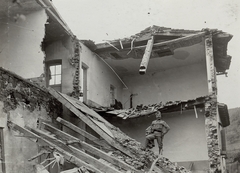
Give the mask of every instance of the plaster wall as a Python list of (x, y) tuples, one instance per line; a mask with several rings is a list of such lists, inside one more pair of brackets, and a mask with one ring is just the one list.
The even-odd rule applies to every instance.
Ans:
[(41, 43), (44, 37), (45, 31), (45, 24), (47, 20), (47, 16), (45, 10), (41, 10), (25, 15), (27, 20), (18, 20), (16, 23), (12, 15), (8, 18), (0, 18), (0, 66), (11, 71), (16, 73), (21, 76), (25, 78), (39, 77), (44, 71), (43, 66), (44, 55), (41, 49)]
[[(192, 161), (208, 160), (206, 136), (205, 131), (204, 116), (204, 112), (199, 109), (197, 111), (198, 117), (197, 119), (194, 110), (190, 110), (181, 112), (167, 113), (162, 114), (163, 116), (163, 120), (167, 122), (171, 129), (168, 133), (164, 138), (163, 143), (163, 153), (164, 157), (171, 159), (170, 160), (175, 162)], [(145, 129), (150, 125), (153, 120), (155, 120), (155, 115), (151, 116), (147, 116), (131, 119), (124, 120), (120, 119), (116, 120), (117, 119), (111, 119), (109, 120), (112, 124), (121, 129), (124, 133), (140, 142), (144, 147), (145, 139)], [(152, 150), (158, 155), (158, 150), (156, 140), (155, 141), (155, 146)]]
[(88, 66), (87, 73), (87, 94), (88, 100), (91, 100), (102, 106), (110, 106), (110, 85), (113, 85), (115, 88), (115, 97), (117, 100), (122, 102), (122, 91), (123, 85), (121, 82), (107, 64), (93, 53), (85, 46), (81, 44), (82, 49), (80, 57), (81, 64), (83, 63), (87, 65)]
[(129, 108), (130, 102), (129, 104), (130, 94), (138, 94), (133, 97), (133, 108), (141, 104), (145, 105), (158, 103), (162, 102), (165, 103), (168, 101), (187, 100), (207, 95), (208, 93), (207, 78), (205, 61), (200, 63), (170, 69), (160, 72), (148, 73), (144, 75), (130, 75), (123, 78), (124, 81), (129, 88), (123, 92), (123, 98), (122, 100), (125, 104), (125, 108)]
[(22, 137), (18, 135), (22, 135), (7, 126), (7, 120), (16, 124), (22, 127), (26, 125), (32, 128), (38, 128), (38, 118), (40, 123), (42, 120), (54, 122), (54, 119), (58, 116), (62, 116), (62, 104), (55, 99), (45, 90), (32, 84), (32, 83), (10, 72), (0, 68), (0, 127), (3, 128), (4, 147), (6, 166), (6, 172), (15, 173), (22, 172), (26, 173), (30, 173), (34, 172), (34, 165), (37, 163), (38, 159), (29, 162), (28, 159), (32, 157), (38, 153), (38, 147), (36, 141), (27, 137)]
[(4, 140), (4, 144), (5, 162), (6, 172), (17, 173), (22, 172), (26, 173), (30, 173), (34, 172), (34, 165), (38, 163), (38, 159), (32, 160), (34, 161), (29, 162), (28, 159), (32, 157), (38, 153), (38, 147), (34, 140), (32, 141), (25, 137), (16, 137), (16, 135), (20, 135), (20, 134), (14, 131), (10, 130), (7, 126), (7, 120), (9, 120), (23, 127), (26, 125), (30, 127), (37, 127), (37, 119), (39, 118), (47, 120), (51, 120), (49, 116), (47, 116), (47, 111), (43, 108), (40, 110), (37, 109), (31, 112), (20, 105), (14, 110), (9, 111), (7, 115), (3, 110), (4, 105), (2, 101), (0, 101), (0, 127), (3, 127)]
[(73, 53), (73, 48), (74, 48), (73, 44), (74, 44), (71, 38), (65, 38), (61, 40), (60, 40), (50, 43), (46, 46), (45, 51), (46, 56), (45, 58), (45, 62), (48, 63), (54, 60), (62, 60), (62, 66), (61, 87), (61, 92), (64, 93), (71, 93), (73, 90), (73, 82), (75, 71), (76, 70), (74, 66), (70, 64), (69, 59), (74, 56)]

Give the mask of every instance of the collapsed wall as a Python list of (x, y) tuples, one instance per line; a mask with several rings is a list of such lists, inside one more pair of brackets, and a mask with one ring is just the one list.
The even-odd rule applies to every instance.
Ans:
[[(4, 151), (5, 155), (6, 168), (7, 172), (34, 172), (34, 165), (38, 164), (37, 159), (30, 162), (27, 160), (38, 153), (38, 146), (33, 144), (29, 139), (35, 142), (39, 141), (30, 137), (22, 131), (20, 134), (13, 131), (11, 126), (7, 127), (7, 123), (9, 125), (13, 123), (20, 127), (26, 127), (33, 129), (37, 129), (38, 127), (39, 119), (55, 121), (58, 116), (61, 116), (62, 112), (61, 108), (62, 104), (57, 99), (50, 95), (47, 89), (38, 86), (0, 67), (0, 106), (2, 109), (0, 116), (1, 121), (0, 125), (4, 127), (5, 141), (5, 146), (7, 146)], [(111, 125), (111, 130), (115, 136), (114, 140), (127, 150), (134, 154), (130, 157), (116, 149), (113, 150), (111, 156), (120, 160), (140, 171), (140, 172), (149, 170), (150, 166), (157, 157), (152, 151), (144, 151), (141, 147), (140, 143), (129, 137), (119, 130), (119, 129)], [(165, 172), (189, 172), (184, 168), (176, 165), (165, 158), (162, 158), (155, 164)], [(48, 147), (53, 147), (49, 145)]]
[(39, 120), (40, 119), (51, 121), (55, 117), (58, 115), (61, 115), (61, 105), (43, 89), (24, 79), (15, 74), (8, 71), (0, 67), (0, 126), (3, 130), (3, 142), (4, 150), (2, 150), (2, 155), (4, 156), (5, 168), (6, 172), (16, 173), (21, 172), (33, 172), (33, 162), (28, 162), (28, 159), (38, 152), (38, 145), (33, 145), (34, 143), (26, 138), (22, 138), (21, 135), (13, 133), (7, 126), (7, 122), (11, 121), (21, 126), (27, 125), (31, 127), (37, 128)]

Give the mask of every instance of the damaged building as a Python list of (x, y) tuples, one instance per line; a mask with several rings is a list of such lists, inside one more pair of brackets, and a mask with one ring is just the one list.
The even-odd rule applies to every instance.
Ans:
[[(176, 29), (154, 26), (147, 28), (139, 33), (128, 38), (96, 44), (90, 40), (80, 40), (74, 36), (51, 2), (47, 0), (40, 0), (32, 1), (28, 0), (14, 1), (6, 0), (0, 3), (1, 23), (0, 27), (1, 33), (0, 52), (1, 60), (0, 92), (0, 133), (1, 161), (0, 172), (69, 172), (147, 172), (156, 158), (156, 148), (148, 153), (142, 149), (145, 138), (145, 130), (155, 118), (154, 111), (158, 110), (162, 112), (163, 118), (170, 126), (171, 130), (164, 139), (163, 153), (164, 157), (160, 158), (155, 167), (155, 172), (203, 172), (219, 170), (226, 172), (225, 158), (226, 154), (224, 127), (229, 126), (229, 118), (227, 105), (217, 102), (217, 85), (216, 76), (226, 74), (230, 66), (231, 56), (227, 55), (227, 45), (233, 36), (218, 29), (203, 29), (199, 31)], [(27, 80), (19, 76), (32, 79)]]

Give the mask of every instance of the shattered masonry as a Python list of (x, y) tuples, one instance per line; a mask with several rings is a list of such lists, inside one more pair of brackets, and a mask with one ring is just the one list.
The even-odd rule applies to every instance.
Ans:
[(73, 93), (72, 91), (71, 96), (78, 99), (80, 95), (79, 77), (80, 71), (80, 54), (81, 46), (79, 42), (75, 37), (73, 41), (74, 43), (74, 55), (71, 59), (70, 57), (70, 64), (75, 67), (75, 72), (73, 82)]
[(210, 162), (210, 168), (217, 168), (217, 167), (220, 163), (220, 154), (218, 138), (217, 127), (218, 124), (217, 119), (217, 106), (216, 97), (215, 99), (214, 96), (210, 100), (205, 103), (205, 127), (207, 136), (207, 140), (208, 154)]
[(32, 84), (28, 81), (18, 76), (16, 78), (16, 75), (6, 71), (1, 68), (0, 69), (0, 100), (4, 102), (4, 112), (8, 112), (17, 108), (18, 105), (22, 105), (31, 112), (32, 111), (36, 109), (41, 109), (41, 107), (44, 107), (50, 116), (54, 117), (57, 115), (61, 115), (62, 110), (61, 109), (60, 110), (61, 106), (52, 96), (51, 98), (44, 89), (39, 87)]
[(218, 136), (218, 132), (217, 110), (218, 106), (217, 105), (217, 93), (216, 80), (215, 76), (216, 74), (214, 66), (213, 49), (212, 45), (213, 46), (211, 37), (207, 37), (206, 40), (206, 57), (211, 59), (210, 60), (210, 80), (211, 78), (210, 84), (211, 88), (210, 89), (210, 95), (209, 100), (206, 101), (205, 106), (205, 127), (207, 140), (208, 154), (210, 162), (209, 168), (214, 170), (217, 169), (220, 164), (220, 153)]

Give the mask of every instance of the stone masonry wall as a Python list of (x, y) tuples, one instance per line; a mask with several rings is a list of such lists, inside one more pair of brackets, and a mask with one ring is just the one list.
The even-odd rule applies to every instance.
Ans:
[(48, 93), (46, 89), (41, 88), (38, 86), (8, 71), (3, 69), (4, 68), (0, 68), (0, 101), (4, 101), (4, 112), (8, 112), (17, 108), (18, 105), (24, 105), (22, 106), (30, 111), (30, 112), (35, 110), (36, 109), (41, 109), (41, 107), (45, 108), (48, 114), (48, 115), (52, 116), (61, 115), (62, 110), (59, 108), (61, 108), (61, 104), (56, 100)]
[(217, 117), (218, 115), (217, 108), (218, 110), (217, 99), (217, 94), (216, 75), (216, 71), (214, 66), (213, 45), (211, 32), (206, 38), (205, 42), (207, 63), (209, 78), (208, 77), (209, 87), (209, 98), (206, 102), (205, 105), (205, 127), (207, 139), (207, 143), (209, 160), (209, 164), (210, 172), (215, 172), (219, 167), (220, 169), (221, 162), (221, 158), (219, 145), (218, 126), (218, 121)]

